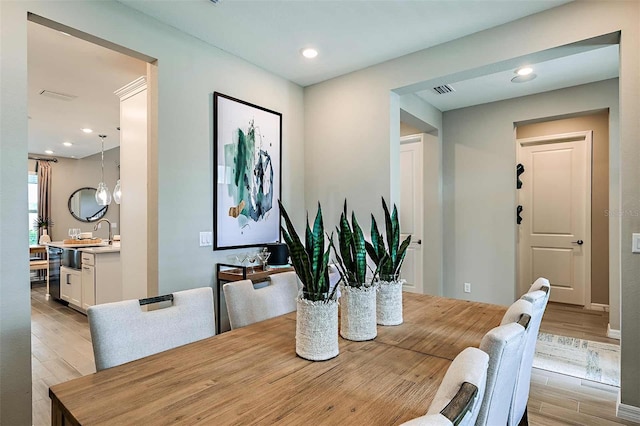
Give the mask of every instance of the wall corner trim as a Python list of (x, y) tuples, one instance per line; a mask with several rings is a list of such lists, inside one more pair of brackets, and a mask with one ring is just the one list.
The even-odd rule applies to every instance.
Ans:
[(640, 408), (635, 406), (627, 405), (620, 402), (620, 391), (618, 395), (616, 414), (617, 417), (626, 420), (635, 422), (640, 424)]
[(612, 329), (609, 323), (607, 326), (607, 337), (614, 339), (620, 340), (621, 338), (621, 330), (617, 329)]

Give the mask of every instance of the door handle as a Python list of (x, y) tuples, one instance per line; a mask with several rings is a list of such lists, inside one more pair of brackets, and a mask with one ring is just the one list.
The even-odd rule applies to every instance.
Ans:
[(570, 243), (574, 244), (583, 245), (584, 241), (582, 240), (576, 240), (578, 241), (573, 241)]
[(422, 240), (420, 239), (416, 241), (416, 244), (421, 245), (422, 244)]

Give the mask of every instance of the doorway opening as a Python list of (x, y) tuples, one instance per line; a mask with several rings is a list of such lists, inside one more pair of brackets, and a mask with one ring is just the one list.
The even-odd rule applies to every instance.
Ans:
[[(61, 243), (71, 235), (66, 230), (79, 227), (82, 232), (91, 232), (104, 239), (111, 233), (104, 229), (96, 230), (90, 220), (82, 221), (72, 211), (71, 195), (79, 188), (95, 188), (99, 182), (105, 182), (112, 193), (119, 178), (123, 180), (122, 205), (113, 202), (105, 208), (104, 217), (110, 219), (114, 234), (123, 234), (121, 252), (132, 252), (122, 256), (121, 269), (133, 262), (137, 270), (144, 270), (144, 278), (140, 280), (144, 296), (157, 294), (157, 224), (157, 118), (157, 61), (153, 58), (33, 14), (28, 14), (28, 90), (29, 132), (28, 151), (31, 156), (58, 159), (52, 171), (48, 215), (55, 224), (50, 231), (52, 240)], [(50, 404), (47, 391), (49, 386), (95, 371), (86, 317), (53, 299), (65, 300), (61, 294), (48, 299), (50, 288), (41, 286), (32, 289), (32, 406), (34, 423), (50, 424)], [(115, 92), (141, 78), (145, 78), (147, 90), (145, 109), (142, 113), (143, 129), (136, 128), (136, 149), (125, 149), (129, 124), (122, 114), (121, 98)], [(100, 295), (95, 292), (101, 274), (97, 270), (86, 283), (92, 284), (85, 300), (85, 270), (78, 265), (68, 282), (78, 289), (77, 311), (84, 311), (90, 296), (98, 304)], [(49, 278), (60, 277), (61, 264), (49, 262)], [(98, 135), (106, 135), (103, 150)], [(138, 208), (140, 200), (146, 201), (144, 211)], [(123, 226), (135, 221), (137, 226)], [(104, 160), (104, 177), (100, 173)], [(50, 271), (57, 266), (56, 274)], [(61, 319), (68, 321), (62, 326)]]
[(555, 118), (547, 121), (517, 125), (516, 130), (518, 162), (524, 170), (518, 170), (518, 205), (522, 207), (522, 221), (518, 228), (518, 292), (523, 293), (537, 276), (546, 276), (552, 283), (551, 301), (583, 306), (588, 309), (609, 310), (609, 128), (609, 110), (602, 110), (569, 117)]

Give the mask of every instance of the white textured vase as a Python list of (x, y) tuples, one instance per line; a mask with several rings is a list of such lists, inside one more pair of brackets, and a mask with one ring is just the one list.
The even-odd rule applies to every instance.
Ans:
[(42, 229), (42, 234), (39, 239), (39, 244), (42, 245), (46, 244), (51, 242), (51, 239), (46, 228)]
[(364, 341), (374, 339), (377, 335), (376, 312), (376, 285), (358, 287), (354, 287), (341, 283), (340, 286), (341, 293), (340, 300), (341, 320), (340, 325), (340, 334), (343, 338), (354, 341)]
[(320, 301), (315, 302), (300, 298), (297, 298), (296, 340), (296, 351), (297, 355), (305, 359), (313, 361), (318, 361), (327, 360), (335, 357), (339, 354), (338, 337), (338, 301), (332, 300), (328, 302)]
[(403, 323), (403, 315), (402, 294), (403, 284), (406, 280), (398, 280), (394, 281), (378, 281), (377, 302), (377, 324), (382, 325), (398, 325)]

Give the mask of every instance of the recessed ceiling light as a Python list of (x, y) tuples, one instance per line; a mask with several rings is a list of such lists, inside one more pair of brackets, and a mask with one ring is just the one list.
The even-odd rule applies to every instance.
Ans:
[(513, 83), (522, 83), (530, 81), (536, 78), (538, 76), (534, 73), (529, 73), (531, 74), (524, 75), (520, 75), (516, 76), (510, 80)]
[(92, 129), (88, 128), (84, 128), (80, 130), (84, 131), (82, 132), (89, 134), (87, 133), (92, 133), (93, 131)]
[(63, 142), (63, 145), (66, 147), (71, 147), (73, 144), (70, 142)]
[(534, 70), (530, 67), (523, 67), (518, 69), (517, 68), (516, 73), (520, 76), (526, 76), (532, 73), (533, 71)]
[(55, 152), (51, 150), (45, 150), (44, 152), (49, 155), (53, 154)]
[(312, 59), (318, 56), (318, 52), (316, 49), (310, 48), (304, 48), (306, 49), (302, 49), (301, 53), (305, 58)]

